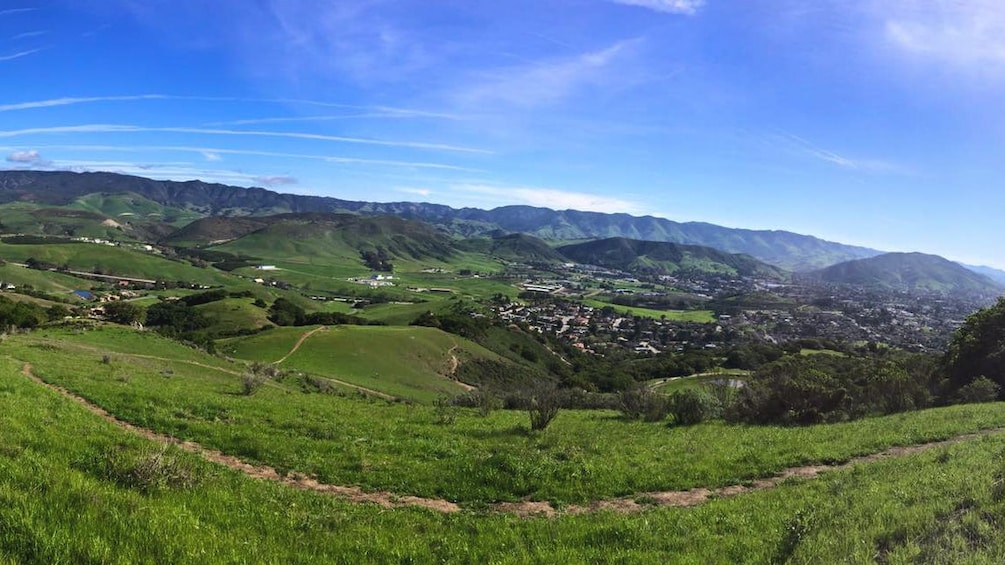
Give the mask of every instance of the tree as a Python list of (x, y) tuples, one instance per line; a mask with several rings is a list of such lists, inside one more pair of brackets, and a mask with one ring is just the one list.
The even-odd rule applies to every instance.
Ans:
[(135, 323), (144, 323), (146, 312), (144, 308), (134, 303), (125, 301), (109, 302), (104, 307), (105, 315), (108, 320), (118, 324), (129, 325)]
[(957, 331), (952, 340), (943, 359), (943, 363), (951, 389), (958, 390), (966, 386), (981, 376), (985, 376), (1001, 387), (1005, 382), (1005, 296), (994, 305), (972, 314)]

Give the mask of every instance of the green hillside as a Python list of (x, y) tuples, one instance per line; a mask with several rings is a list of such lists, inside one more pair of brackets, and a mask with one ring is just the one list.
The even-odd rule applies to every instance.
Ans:
[(652, 241), (644, 241), (622, 238), (610, 238), (562, 246), (556, 250), (563, 255), (577, 262), (633, 272), (645, 272), (657, 274), (698, 273), (708, 273), (735, 276), (757, 276), (779, 278), (783, 276), (782, 270), (745, 255), (730, 254), (707, 247)]
[(278, 364), (284, 370), (294, 369), (347, 382), (397, 397), (428, 402), (443, 394), (459, 394), (465, 390), (450, 378), (462, 363), (473, 358), (498, 359), (497, 355), (472, 342), (433, 328), (418, 327), (333, 326), (314, 332), (293, 352), (298, 342), (314, 328), (277, 328), (254, 336), (221, 341), (219, 351), (237, 358)]
[(0, 259), (13, 262), (24, 263), (31, 259), (48, 264), (68, 267), (72, 270), (154, 280), (179, 281), (209, 285), (224, 284), (243, 286), (248, 285), (220, 271), (196, 267), (187, 262), (171, 260), (155, 254), (125, 247), (86, 243), (48, 243), (16, 244), (0, 242)]
[(888, 253), (871, 258), (845, 262), (805, 274), (805, 278), (824, 282), (911, 291), (928, 291), (932, 292), (978, 294), (999, 296), (1005, 288), (984, 275), (972, 271), (956, 263), (938, 256), (919, 253)]
[(458, 244), (461, 248), (477, 252), (508, 261), (524, 263), (558, 263), (567, 261), (564, 257), (543, 240), (529, 235), (517, 233), (490, 238), (476, 238), (464, 240)]

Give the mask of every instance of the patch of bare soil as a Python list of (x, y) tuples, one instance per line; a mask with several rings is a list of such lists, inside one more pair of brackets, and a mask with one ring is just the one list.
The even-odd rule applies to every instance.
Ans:
[(291, 356), (298, 351), (305, 341), (317, 333), (327, 331), (327, 326), (321, 326), (310, 331), (303, 333), (289, 352), (280, 359), (274, 362), (275, 365), (279, 365), (285, 361)]

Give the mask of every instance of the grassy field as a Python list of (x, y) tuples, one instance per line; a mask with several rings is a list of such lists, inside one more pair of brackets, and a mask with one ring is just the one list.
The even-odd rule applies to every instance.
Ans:
[[(353, 428), (334, 445), (363, 450), (389, 432), (427, 452), (438, 451), (440, 469), (468, 465), (470, 445), (490, 442), (514, 422), (507, 413), (485, 419), (463, 414), (455, 427), (433, 425), (424, 407), (389, 406), (270, 387), (261, 396), (237, 397), (233, 377), (180, 363), (146, 366), (114, 358), (106, 375), (103, 363), (32, 335), (6, 341), (0, 374), (0, 563), (307, 563), (547, 562), (552, 563), (812, 563), (859, 562), (998, 563), (1005, 559), (1005, 541), (998, 533), (1005, 516), (1005, 437), (994, 436), (829, 473), (814, 481), (790, 480), (776, 488), (687, 508), (655, 508), (633, 516), (607, 512), (534, 519), (476, 511), (447, 514), (412, 508), (388, 510), (253, 479), (127, 433), (19, 374), (28, 356), (44, 376), (81, 390), (119, 415), (155, 427), (165, 418), (181, 437), (204, 434), (197, 429), (214, 426), (248, 444), (296, 442), (325, 421)], [(580, 415), (564, 415), (544, 434), (508, 436), (507, 443), (529, 443), (595, 461), (596, 480), (611, 457), (657, 436), (667, 449), (649, 451), (679, 483), (714, 485), (722, 449), (738, 449), (746, 457), (777, 458), (781, 442), (798, 460), (827, 459), (857, 442), (863, 451), (894, 441), (915, 441), (1002, 422), (1004, 409), (999, 404), (938, 410), (847, 425), (765, 431), (769, 437), (753, 437), (753, 430), (712, 425), (681, 431), (609, 420), (626, 430), (622, 435), (603, 425), (583, 434)], [(392, 461), (402, 482), (395, 491), (405, 492), (414, 467), (403, 455)], [(290, 412), (304, 414), (297, 426), (275, 434)], [(163, 356), (181, 352), (173, 347), (134, 341)], [(315, 454), (318, 459), (339, 459), (352, 454), (330, 448)], [(578, 454), (584, 434), (595, 438), (598, 448)], [(617, 468), (625, 476), (651, 473), (653, 468)], [(518, 461), (502, 460), (496, 473), (511, 473)], [(674, 438), (681, 432), (691, 436), (683, 445)], [(576, 476), (567, 473), (560, 480), (576, 483)], [(91, 335), (88, 344), (110, 337)]]
[(726, 379), (733, 380), (743, 380), (749, 377), (750, 372), (743, 370), (725, 369), (712, 374), (706, 374), (694, 375), (673, 379), (658, 379), (646, 383), (651, 387), (657, 390), (669, 393), (690, 388), (696, 388), (708, 383), (715, 383)]
[(278, 328), (253, 336), (222, 341), (218, 350), (228, 355), (242, 359), (273, 363), (285, 358), (278, 366), (283, 369), (295, 369), (312, 374), (334, 378), (404, 399), (429, 402), (445, 394), (459, 394), (464, 390), (448, 377), (458, 364), (472, 357), (498, 359), (497, 355), (469, 341), (433, 328), (420, 327), (348, 326), (332, 326), (312, 335), (295, 353), (289, 354), (300, 338), (315, 327)]
[(169, 260), (159, 256), (130, 249), (96, 244), (81, 243), (67, 244), (62, 243), (44, 244), (10, 244), (0, 243), (0, 256), (8, 261), (23, 262), (30, 258), (56, 265), (68, 265), (71, 269), (155, 280), (182, 281), (211, 285), (218, 284), (227, 284), (233, 287), (246, 287), (239, 280), (215, 269), (199, 268), (188, 263)]
[[(497, 410), (486, 418), (462, 409), (453, 425), (440, 425), (436, 408), (312, 392), (295, 378), (272, 383), (253, 396), (240, 396), (240, 367), (152, 336), (111, 329), (74, 335), (43, 334), (11, 337), (4, 344), (9, 356), (33, 363), (38, 376), (71, 389), (128, 421), (177, 437), (194, 440), (249, 460), (316, 476), (322, 481), (452, 500), (474, 509), (492, 501), (529, 499), (571, 504), (654, 491), (737, 484), (772, 475), (789, 466), (841, 461), (892, 446), (946, 438), (959, 433), (1005, 425), (1005, 405), (959, 406), (830, 425), (799, 428), (736, 426), (714, 423), (687, 428), (624, 421), (614, 412), (564, 410), (545, 433), (528, 433), (526, 413)], [(103, 364), (101, 351), (111, 351), (109, 362)], [(282, 351), (283, 345), (276, 344), (267, 357)], [(176, 356), (186, 362), (165, 361)]]
[(589, 306), (596, 308), (612, 307), (616, 312), (624, 314), (660, 319), (664, 317), (668, 320), (682, 322), (709, 323), (714, 323), (716, 319), (713, 311), (709, 310), (659, 310), (635, 307), (617, 305), (594, 299), (587, 299), (582, 302)]

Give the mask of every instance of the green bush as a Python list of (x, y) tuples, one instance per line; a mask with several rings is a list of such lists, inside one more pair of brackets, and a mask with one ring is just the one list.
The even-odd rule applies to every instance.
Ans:
[(625, 418), (633, 420), (641, 420), (649, 422), (661, 421), (670, 413), (670, 399), (665, 395), (643, 386), (623, 391), (618, 394), (619, 410)]
[(668, 411), (673, 417), (673, 424), (686, 426), (693, 425), (722, 416), (722, 407), (717, 398), (703, 389), (690, 388), (676, 391), (668, 398)]
[(1000, 386), (990, 379), (984, 376), (980, 376), (969, 384), (964, 386), (958, 391), (957, 396), (958, 401), (962, 403), (975, 403), (992, 402), (998, 399), (1000, 391)]

